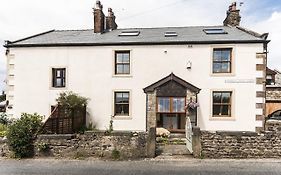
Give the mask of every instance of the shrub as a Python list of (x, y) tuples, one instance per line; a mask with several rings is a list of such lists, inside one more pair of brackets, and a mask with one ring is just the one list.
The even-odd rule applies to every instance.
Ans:
[(7, 125), (11, 123), (11, 119), (10, 121), (5, 113), (1, 113), (0, 116), (0, 124)]
[(6, 99), (6, 94), (2, 94), (1, 96), (0, 94), (0, 102), (7, 100)]
[(24, 113), (20, 116), (22, 117), (9, 126), (7, 135), (8, 143), (10, 150), (14, 152), (15, 159), (16, 158), (20, 158), (29, 157), (33, 155), (33, 150), (34, 146), (33, 145), (33, 141), (35, 137), (40, 130), (42, 126), (42, 116), (39, 115), (35, 113), (36, 114), (28, 114)]
[(60, 93), (58, 98), (56, 100), (62, 107), (70, 110), (77, 109), (77, 108), (80, 109), (87, 105), (88, 101), (88, 98), (83, 97), (71, 91), (69, 92), (64, 92)]
[(2, 137), (6, 136), (8, 127), (5, 125), (1, 123), (0, 124), (0, 137)]
[(42, 142), (38, 143), (37, 143), (36, 147), (39, 152), (44, 152), (44, 153), (49, 151), (50, 147), (49, 148), (49, 144)]
[(120, 151), (117, 150), (117, 149), (113, 149), (115, 150), (112, 150), (112, 152), (111, 156), (113, 160), (119, 160), (121, 156)]

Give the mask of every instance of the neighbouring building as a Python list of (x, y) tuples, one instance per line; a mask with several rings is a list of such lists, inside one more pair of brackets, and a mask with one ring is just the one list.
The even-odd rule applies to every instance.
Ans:
[(266, 116), (267, 116), (273, 113), (278, 110), (281, 110), (281, 73), (277, 70), (273, 70), (269, 68), (267, 68), (266, 71)]
[(55, 100), (61, 91), (73, 91), (90, 99), (87, 109), (87, 121), (95, 123), (98, 129), (107, 129), (112, 118), (115, 130), (144, 131), (158, 127), (163, 127), (173, 132), (185, 132), (186, 116), (189, 117), (193, 126), (199, 126), (201, 130), (250, 131), (258, 131), (262, 129), (265, 115), (265, 77), (266, 73), (267, 34), (259, 34), (239, 26), (241, 18), (235, 2), (227, 9), (227, 16), (222, 25), (212, 26), (141, 28), (130, 28), (118, 29), (112, 9), (108, 9), (108, 15), (104, 16), (102, 4), (97, 0), (94, 10), (94, 24), (93, 29), (85, 30), (52, 30), (15, 41), (7, 41), (5, 45), (7, 49), (7, 99), (9, 103), (6, 113), (17, 118), (23, 112), (32, 113), (36, 112), (47, 117), (51, 114), (51, 106), (56, 104)]

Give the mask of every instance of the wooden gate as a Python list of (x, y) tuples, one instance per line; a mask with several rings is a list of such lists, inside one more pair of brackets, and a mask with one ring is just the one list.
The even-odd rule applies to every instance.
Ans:
[(192, 134), (193, 136), (192, 129), (192, 125), (190, 119), (191, 118), (187, 116), (186, 119), (186, 128), (185, 126), (186, 130), (186, 144), (187, 148), (191, 154), (192, 152), (193, 154), (192, 143)]

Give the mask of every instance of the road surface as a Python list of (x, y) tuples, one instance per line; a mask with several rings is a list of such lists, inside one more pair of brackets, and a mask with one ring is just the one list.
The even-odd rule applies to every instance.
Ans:
[(158, 175), (202, 175), (251, 175), (281, 175), (281, 160), (207, 160), (189, 159), (177, 160), (154, 160), (132, 161), (111, 161), (89, 160), (67, 160), (45, 159), (12, 160), (0, 159), (0, 175)]

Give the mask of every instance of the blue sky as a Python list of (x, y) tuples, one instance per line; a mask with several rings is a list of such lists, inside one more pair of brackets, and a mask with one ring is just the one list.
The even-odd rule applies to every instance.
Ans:
[[(0, 41), (3, 45), (4, 40), (14, 40), (52, 29), (84, 29), (93, 28), (93, 21), (92, 10), (95, 0), (26, 0), (11, 0), (0, 2)], [(225, 17), (226, 11), (229, 5), (233, 0), (138, 0), (101, 0), (105, 10), (110, 6), (116, 14), (119, 28), (136, 27), (182, 26), (205, 25), (221, 25)], [(242, 18), (241, 26), (245, 27), (261, 33), (270, 32), (269, 38), (272, 40), (269, 46), (269, 67), (281, 70), (281, 52), (279, 52), (281, 43), (281, 0), (242, 0), (237, 3), (243, 2), (244, 4), (240, 7)], [(4, 53), (5, 49), (1, 46), (0, 51), (0, 90), (4, 88), (5, 70), (5, 58)]]

